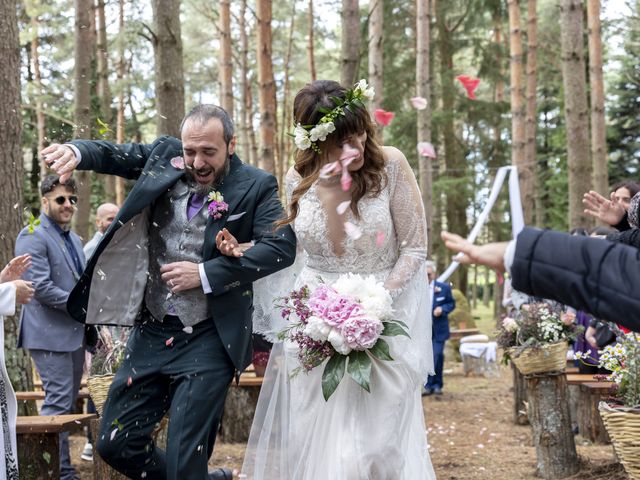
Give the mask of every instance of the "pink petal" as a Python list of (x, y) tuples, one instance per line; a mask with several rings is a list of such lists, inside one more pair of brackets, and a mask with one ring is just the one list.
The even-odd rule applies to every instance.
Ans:
[(352, 182), (352, 178), (347, 168), (345, 166), (342, 171), (341, 183), (342, 189), (345, 192), (349, 190), (351, 186)]
[(133, 377), (129, 376), (127, 382), (127, 386), (130, 386), (132, 383), (132, 378)]
[(383, 246), (385, 238), (385, 233), (382, 231), (378, 231), (376, 234), (376, 246), (379, 248)]
[(395, 113), (386, 111), (382, 109), (376, 109), (374, 112), (374, 116), (376, 121), (380, 124), (384, 126), (388, 126), (391, 122), (395, 116)]
[(474, 93), (480, 82), (480, 79), (464, 75), (460, 75), (455, 78), (463, 85), (467, 93), (468, 98), (472, 99), (476, 99), (475, 93)]
[(166, 340), (165, 344), (167, 345), (165, 346), (170, 346), (173, 342), (174, 341), (174, 337), (170, 337), (170, 338)]
[(174, 157), (170, 160), (170, 164), (175, 168), (181, 170), (185, 168), (184, 161), (183, 157), (179, 156), (175, 157)]
[(423, 97), (417, 96), (416, 97), (412, 97), (410, 100), (413, 107), (419, 110), (423, 110), (426, 109), (427, 105), (427, 101), (428, 100)]
[(362, 235), (362, 232), (359, 227), (358, 227), (350, 222), (345, 222), (344, 225), (345, 231), (347, 235), (351, 238), (355, 240), (359, 239)]
[(339, 215), (343, 215), (351, 205), (351, 201), (343, 201), (345, 202), (341, 202), (337, 207), (336, 210)]
[(419, 142), (417, 146), (420, 155), (423, 156), (432, 158), (436, 159), (436, 153), (434, 148), (432, 144), (428, 142)]

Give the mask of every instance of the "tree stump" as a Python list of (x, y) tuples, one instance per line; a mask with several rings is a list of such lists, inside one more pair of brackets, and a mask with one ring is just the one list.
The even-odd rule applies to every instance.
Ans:
[(57, 433), (54, 435), (45, 435), (37, 434), (23, 434), (20, 439), (18, 453), (18, 460), (20, 471), (20, 479), (27, 480), (36, 480), (55, 479), (59, 478), (59, 437)]
[(552, 374), (554, 375), (526, 376), (528, 403), (528, 415), (533, 431), (533, 438), (536, 450), (538, 475), (542, 478), (550, 480), (564, 478), (575, 474), (579, 469), (579, 462), (576, 450), (569, 411), (569, 402), (566, 378), (564, 374)]
[(260, 391), (260, 387), (251, 386), (247, 387), (237, 386), (232, 386), (229, 390), (225, 403), (219, 434), (220, 441), (227, 443), (246, 443), (248, 440), (251, 426), (255, 412)]
[(512, 362), (511, 366), (513, 373), (513, 379), (514, 401), (513, 409), (514, 417), (514, 423), (518, 425), (525, 425), (529, 423), (527, 415), (527, 408), (526, 404), (527, 400), (527, 386), (523, 375), (518, 370)]
[[(127, 480), (128, 478), (115, 470), (106, 463), (100, 456), (95, 447), (97, 440), (97, 435), (100, 429), (101, 418), (98, 418), (91, 421), (90, 426), (91, 430), (92, 442), (94, 446), (93, 455), (93, 462), (94, 480)], [(166, 415), (152, 434), (157, 447), (162, 449), (166, 449), (166, 441), (169, 421)]]

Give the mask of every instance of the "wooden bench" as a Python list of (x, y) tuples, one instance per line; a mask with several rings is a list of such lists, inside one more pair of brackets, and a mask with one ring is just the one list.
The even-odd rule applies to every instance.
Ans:
[(588, 382), (595, 382), (596, 380), (592, 374), (568, 373), (566, 376), (568, 385), (579, 385)]
[(454, 329), (450, 330), (450, 339), (453, 340), (458, 340), (461, 338), (465, 336), (471, 335), (475, 335), (480, 333), (479, 329), (475, 328), (470, 328), (468, 329)]
[[(43, 390), (43, 384), (41, 380), (37, 380), (35, 381), (34, 382), (34, 389), (39, 390)], [(83, 379), (81, 382), (80, 388), (82, 389), (86, 389), (87, 387), (87, 383), (86, 379)]]
[(70, 430), (76, 427), (88, 424), (91, 419), (96, 418), (96, 414), (78, 414), (74, 415), (40, 416), (18, 416), (16, 426), (19, 470), (21, 480), (32, 480), (55, 479), (59, 478), (59, 433)]
[[(45, 398), (45, 391), (31, 391), (27, 392), (19, 391), (15, 392), (17, 401), (26, 401), (30, 400), (43, 401)], [(85, 389), (78, 391), (78, 397), (76, 398), (84, 400), (90, 398), (89, 391)]]

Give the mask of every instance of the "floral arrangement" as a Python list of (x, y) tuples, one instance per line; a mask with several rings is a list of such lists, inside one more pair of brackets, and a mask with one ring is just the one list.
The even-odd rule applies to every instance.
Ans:
[(349, 110), (353, 106), (364, 108), (363, 99), (373, 99), (374, 95), (374, 91), (373, 87), (369, 87), (365, 79), (361, 79), (353, 88), (346, 91), (344, 99), (333, 97), (332, 98), (336, 106), (332, 109), (319, 108), (319, 111), (325, 115), (314, 125), (303, 125), (299, 123), (295, 128), (293, 133), (295, 146), (302, 151), (310, 148), (317, 153), (322, 153), (317, 145), (316, 141), (325, 141), (327, 136), (335, 130), (335, 120), (340, 116), (345, 116), (345, 110)]
[(224, 201), (224, 197), (221, 193), (216, 191), (211, 191), (208, 196), (209, 205), (208, 206), (208, 210), (209, 216), (216, 220), (221, 218), (223, 213), (228, 212), (228, 204)]
[(290, 326), (278, 334), (279, 339), (297, 343), (300, 366), (292, 372), (292, 376), (302, 371), (309, 372), (327, 360), (322, 377), (322, 388), (324, 399), (328, 400), (338, 386), (346, 371), (362, 388), (369, 392), (372, 363), (375, 359), (388, 361), (393, 360), (389, 351), (389, 346), (382, 336), (408, 335), (406, 324), (397, 320), (392, 320), (392, 300), (388, 291), (372, 276), (364, 277), (353, 274), (347, 274), (339, 277), (333, 285), (320, 284), (313, 292), (306, 285), (283, 299), (282, 316), (290, 322)]
[(101, 327), (99, 330), (99, 339), (96, 351), (92, 356), (90, 370), (90, 376), (110, 375), (115, 374), (124, 358), (129, 331), (129, 329), (122, 328), (118, 337), (114, 339), (110, 332), (110, 327)]
[(505, 350), (503, 359), (505, 363), (511, 356), (510, 352), (514, 352), (516, 356), (520, 355), (525, 348), (538, 348), (555, 343), (573, 340), (583, 327), (577, 327), (573, 323), (567, 324), (562, 320), (562, 314), (560, 305), (552, 305), (542, 302), (523, 305), (513, 317), (506, 317), (502, 320), (497, 337), (497, 344)]
[[(640, 408), (640, 339), (637, 333), (631, 332), (624, 334), (621, 330), (617, 334), (617, 342), (607, 346), (602, 350), (600, 350), (599, 367), (609, 370), (611, 373), (606, 376), (606, 380), (614, 382), (617, 387), (615, 394), (615, 398), (626, 407), (633, 408)], [(577, 352), (575, 356), (578, 360), (590, 356), (590, 351), (585, 352)]]

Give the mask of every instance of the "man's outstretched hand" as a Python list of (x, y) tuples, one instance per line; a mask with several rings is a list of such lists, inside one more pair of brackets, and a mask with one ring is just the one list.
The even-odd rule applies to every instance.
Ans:
[(60, 176), (60, 181), (63, 185), (68, 180), (79, 163), (74, 151), (68, 145), (56, 144), (51, 144), (51, 145), (42, 150), (40, 153), (47, 165)]
[(462, 264), (478, 264), (487, 266), (499, 272), (504, 272), (505, 268), (504, 263), (504, 255), (509, 242), (491, 243), (480, 246), (474, 245), (459, 235), (443, 231), (441, 235), (446, 247), (451, 250), (459, 254), (454, 257), (454, 260)]
[(594, 217), (607, 224), (613, 226), (618, 224), (624, 216), (625, 212), (624, 208), (617, 199), (614, 192), (611, 193), (611, 199), (609, 200), (595, 191), (589, 191), (583, 195), (583, 203), (586, 207), (584, 213)]

